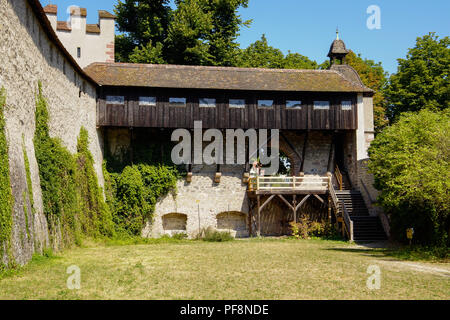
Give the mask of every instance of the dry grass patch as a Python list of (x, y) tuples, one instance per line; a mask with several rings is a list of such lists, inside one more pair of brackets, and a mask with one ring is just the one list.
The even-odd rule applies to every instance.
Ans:
[[(253, 239), (221, 243), (211, 243), (200, 241), (182, 241), (175, 243), (144, 244), (123, 246), (109, 246), (94, 244), (64, 252), (55, 259), (31, 263), (17, 275), (0, 280), (0, 299), (6, 299), (450, 299), (450, 278), (441, 274), (425, 273), (409, 268), (400, 268), (385, 261), (393, 260), (376, 249), (363, 249), (343, 242), (316, 240), (267, 239), (261, 240)], [(371, 291), (366, 286), (367, 266), (377, 264), (382, 270), (381, 289)], [(81, 289), (73, 291), (66, 289), (67, 276), (66, 270), (69, 265), (78, 265), (81, 270)], [(449, 269), (447, 264), (439, 267)]]

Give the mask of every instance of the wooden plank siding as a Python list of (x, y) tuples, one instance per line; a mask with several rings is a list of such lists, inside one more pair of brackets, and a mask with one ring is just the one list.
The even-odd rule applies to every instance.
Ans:
[[(239, 128), (303, 130), (307, 129), (316, 130), (352, 130), (357, 129), (357, 93), (345, 93), (275, 92), (271, 93), (249, 91), (201, 90), (181, 89), (116, 87), (102, 87), (99, 91), (99, 97), (97, 105), (97, 126), (175, 128), (194, 128), (194, 121), (202, 121), (203, 128), (216, 128), (220, 129), (233, 128)], [(124, 105), (113, 105), (105, 103), (108, 95), (124, 96), (125, 101)], [(147, 96), (156, 97), (156, 106), (139, 105), (139, 96)], [(216, 107), (199, 107), (199, 98), (211, 98), (216, 99)], [(238, 108), (228, 107), (229, 99), (245, 99), (246, 103), (245, 108)], [(186, 106), (174, 106), (169, 103), (169, 97), (181, 97), (186, 98)], [(314, 110), (314, 104), (316, 100), (330, 102), (330, 110)], [(286, 109), (286, 100), (302, 100), (302, 107), (298, 109)], [(341, 110), (341, 103), (344, 99), (352, 101), (352, 110)], [(273, 107), (258, 107), (258, 100), (273, 100)]]

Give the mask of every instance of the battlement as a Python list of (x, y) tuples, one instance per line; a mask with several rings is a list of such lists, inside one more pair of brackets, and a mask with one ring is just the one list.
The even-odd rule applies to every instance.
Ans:
[(114, 52), (115, 22), (116, 16), (105, 10), (98, 10), (98, 24), (87, 24), (87, 9), (73, 6), (69, 7), (70, 16), (67, 21), (58, 21), (57, 17), (58, 13), (58, 6), (52, 4), (44, 7), (44, 11), (52, 27), (66, 48), (80, 65), (82, 68), (94, 62), (114, 62)]

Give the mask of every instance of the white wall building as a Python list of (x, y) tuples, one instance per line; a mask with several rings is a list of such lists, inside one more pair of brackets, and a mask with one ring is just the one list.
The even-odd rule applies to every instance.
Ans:
[(114, 62), (115, 16), (108, 12), (103, 10), (99, 10), (99, 20), (98, 24), (86, 24), (87, 10), (84, 8), (72, 7), (70, 10), (70, 18), (66, 21), (57, 21), (57, 11), (58, 9), (56, 5), (47, 5), (44, 10), (55, 32), (64, 46), (82, 68), (83, 68), (94, 62)]

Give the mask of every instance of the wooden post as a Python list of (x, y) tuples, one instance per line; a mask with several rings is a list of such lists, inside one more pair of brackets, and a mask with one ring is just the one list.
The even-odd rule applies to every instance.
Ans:
[(293, 207), (294, 219), (294, 223), (297, 223), (297, 206), (296, 195), (293, 195)]
[(331, 206), (331, 196), (329, 196), (328, 199), (328, 220), (330, 224), (331, 222), (331, 209), (332, 211)]
[(250, 201), (249, 199), (249, 237), (252, 237), (252, 211), (253, 211), (251, 202)]
[(258, 226), (257, 235), (259, 238), (261, 235), (261, 223), (260, 206), (260, 195), (257, 195), (257, 214), (258, 224), (257, 222)]

